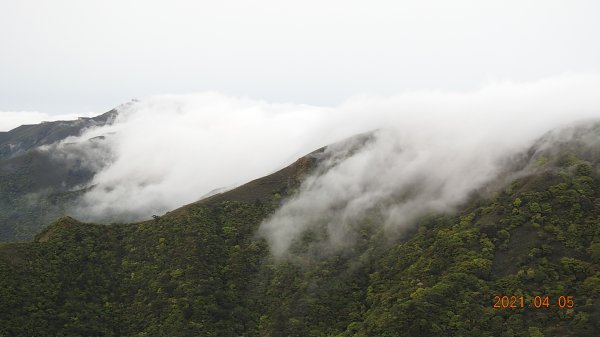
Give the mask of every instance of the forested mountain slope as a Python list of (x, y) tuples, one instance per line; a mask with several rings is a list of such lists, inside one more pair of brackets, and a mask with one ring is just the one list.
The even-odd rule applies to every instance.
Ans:
[[(597, 145), (600, 138), (597, 126), (583, 136), (552, 143), (552, 147), (538, 145), (517, 159), (509, 172), (472, 197), (453, 214), (429, 214), (418, 219), (411, 230), (390, 234), (372, 217), (362, 223), (355, 243), (341, 250), (314, 249), (318, 229), (302, 235), (284, 258), (273, 258), (265, 241), (256, 234), (260, 223), (295, 192), (304, 177), (318, 167), (318, 156), (307, 156), (281, 171), (228, 192), (175, 210), (153, 221), (131, 224), (98, 225), (81, 223), (69, 217), (61, 218), (28, 243), (7, 243), (0, 245), (0, 336), (422, 336), (597, 336), (600, 326), (600, 149)], [(494, 309), (495, 296), (524, 296), (525, 307)], [(534, 307), (534, 296), (549, 297), (549, 306)], [(555, 307), (561, 295), (574, 301), (563, 308)]]

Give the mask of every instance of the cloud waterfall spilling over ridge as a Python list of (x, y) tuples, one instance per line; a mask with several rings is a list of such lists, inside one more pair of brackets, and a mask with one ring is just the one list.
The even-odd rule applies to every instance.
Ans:
[[(418, 216), (428, 212), (452, 210), (472, 192), (497, 176), (502, 168), (503, 161), (524, 150), (547, 131), (584, 119), (600, 119), (600, 86), (597, 78), (562, 77), (529, 84), (502, 83), (487, 87), (477, 92), (463, 94), (441, 93), (415, 93), (386, 98), (364, 98), (347, 103), (342, 109), (351, 114), (362, 110), (374, 112), (374, 118), (387, 122), (366, 145), (343, 161), (333, 164), (326, 159), (322, 165), (331, 167), (313, 175), (304, 181), (298, 194), (291, 198), (269, 219), (262, 224), (259, 233), (269, 241), (273, 254), (282, 256), (305, 231), (317, 229), (317, 233), (323, 233), (328, 248), (341, 248), (353, 242), (352, 235), (356, 234), (355, 226), (371, 214), (377, 214), (383, 226), (396, 229), (405, 227)], [(346, 142), (326, 151), (335, 152), (354, 146), (351, 142)]]
[[(407, 218), (421, 209), (449, 209), (468, 193), (494, 175), (498, 160), (523, 148), (546, 131), (572, 121), (600, 116), (600, 78), (590, 75), (567, 75), (532, 83), (495, 83), (473, 92), (462, 93), (440, 92), (409, 92), (393, 96), (365, 96), (355, 97), (336, 107), (320, 107), (297, 104), (280, 104), (210, 93), (150, 97), (122, 106), (115, 124), (89, 130), (76, 139), (69, 139), (65, 143), (83, 143), (94, 137), (105, 136), (101, 146), (96, 146), (103, 167), (90, 184), (90, 190), (82, 197), (77, 216), (91, 220), (118, 219), (122, 221), (143, 219), (197, 200), (216, 188), (231, 187), (268, 174), (292, 162), (298, 157), (320, 147), (365, 131), (379, 130), (370, 144), (320, 177), (311, 177), (300, 194), (285, 205), (260, 230), (271, 242), (276, 252), (284, 252), (297, 235), (317, 223), (329, 222), (332, 232), (343, 231), (353, 218), (374, 207), (390, 196), (408, 200), (399, 206), (385, 209), (390, 218)], [(406, 188), (421, 191), (411, 198), (401, 195)], [(338, 211), (332, 215), (330, 211), (333, 204)]]
[[(125, 104), (118, 108), (119, 114), (113, 125), (91, 129), (76, 139), (67, 139), (64, 144), (80, 143), (85, 144), (89, 140), (104, 136), (103, 147), (98, 147), (98, 158), (104, 160), (111, 156), (111, 162), (102, 164), (104, 168), (93, 178), (91, 190), (85, 194), (81, 201), (76, 215), (81, 218), (98, 221), (114, 220), (129, 221), (149, 218), (153, 214), (160, 214), (196, 200), (216, 189), (234, 186), (270, 173), (316, 147), (323, 146), (314, 131), (329, 109), (325, 108), (288, 104), (275, 104), (247, 99), (229, 97), (221, 94), (211, 92), (191, 95), (156, 96)], [(334, 134), (326, 140), (336, 139)]]

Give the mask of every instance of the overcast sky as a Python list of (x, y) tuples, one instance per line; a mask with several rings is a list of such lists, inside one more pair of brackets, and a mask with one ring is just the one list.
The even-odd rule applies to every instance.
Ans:
[(530, 81), (567, 72), (599, 73), (600, 69), (600, 1), (463, 1), (312, 1), (255, 0), (251, 1), (162, 1), (114, 0), (92, 1), (70, 0), (0, 0), (0, 112), (0, 119), (15, 118), (14, 111), (38, 112), (38, 116), (100, 113), (131, 99), (160, 94), (183, 94), (210, 90), (275, 102), (287, 102), (332, 106), (361, 93), (391, 94), (414, 90), (472, 90), (494, 80)]

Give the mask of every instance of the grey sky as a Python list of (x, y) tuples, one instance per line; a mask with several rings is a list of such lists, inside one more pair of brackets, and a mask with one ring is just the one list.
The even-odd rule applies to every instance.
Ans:
[(420, 89), (447, 90), (474, 89), (491, 80), (530, 81), (567, 72), (599, 73), (600, 69), (600, 19), (600, 1), (347, 1), (274, 1), (266, 0), (244, 1), (162, 1), (0, 0), (0, 111), (39, 111), (46, 114), (66, 114), (105, 111), (132, 98), (171, 93), (178, 94), (210, 90), (279, 102), (334, 105), (354, 95), (365, 93), (389, 94)]

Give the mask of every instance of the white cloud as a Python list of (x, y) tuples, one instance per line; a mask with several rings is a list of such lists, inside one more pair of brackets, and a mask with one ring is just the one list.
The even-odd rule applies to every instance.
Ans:
[[(114, 125), (88, 131), (76, 140), (70, 139), (65, 142), (85, 142), (90, 138), (100, 135), (107, 135), (106, 142), (115, 160), (97, 175), (91, 183), (96, 186), (85, 196), (80, 216), (98, 219), (115, 214), (126, 219), (147, 218), (152, 214), (164, 212), (195, 200), (216, 188), (227, 187), (259, 177), (287, 164), (311, 149), (321, 146), (323, 141), (333, 141), (338, 133), (334, 131), (324, 136), (316, 134), (314, 130), (330, 112), (328, 108), (287, 104), (275, 104), (247, 99), (230, 97), (215, 92), (193, 95), (151, 97), (120, 108), (120, 114)], [(103, 161), (106, 157), (104, 147), (98, 147), (100, 157)]]
[[(571, 74), (530, 83), (493, 82), (479, 90), (465, 93), (418, 91), (389, 96), (362, 96), (353, 98), (336, 107), (322, 107), (293, 104), (279, 104), (212, 93), (150, 97), (121, 108), (120, 115), (114, 125), (90, 130), (77, 139), (67, 142), (83, 142), (97, 135), (107, 135), (104, 146), (97, 147), (101, 169), (92, 182), (93, 187), (84, 197), (78, 216), (90, 219), (144, 219), (194, 201), (216, 188), (234, 186), (273, 172), (312, 150), (358, 133), (380, 129), (374, 142), (321, 176), (313, 177), (302, 187), (299, 196), (286, 204), (260, 229), (277, 253), (283, 253), (298, 234), (319, 224), (327, 227), (332, 237), (341, 243), (353, 220), (376, 208), (380, 208), (387, 226), (402, 226), (414, 216), (428, 210), (447, 210), (459, 203), (468, 193), (493, 177), (502, 158), (525, 148), (538, 137), (552, 128), (583, 118), (600, 117), (600, 80), (599, 76)], [(385, 205), (391, 200), (397, 200), (393, 205)], [(112, 156), (105, 155), (107, 146)]]
[(346, 116), (355, 123), (373, 122), (382, 128), (376, 134), (374, 140), (357, 153), (338, 163), (324, 173), (311, 177), (301, 186), (299, 194), (287, 202), (269, 219), (261, 225), (260, 232), (269, 242), (275, 255), (282, 256), (300, 235), (308, 230), (319, 229), (327, 233), (322, 239), (329, 247), (340, 248), (352, 241), (353, 225), (367, 216), (376, 216), (381, 225), (398, 230), (407, 226), (418, 216), (433, 211), (450, 211), (472, 192), (497, 176), (502, 167), (502, 161), (524, 150), (547, 131), (577, 121), (590, 118), (600, 119), (600, 78), (592, 76), (576, 76), (570, 75), (532, 83), (495, 83), (475, 92), (458, 94), (433, 92), (416, 92), (386, 98), (366, 97), (355, 99), (340, 107), (340, 116)]

